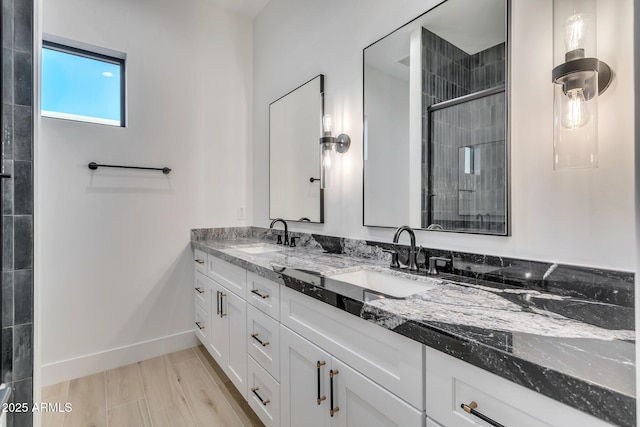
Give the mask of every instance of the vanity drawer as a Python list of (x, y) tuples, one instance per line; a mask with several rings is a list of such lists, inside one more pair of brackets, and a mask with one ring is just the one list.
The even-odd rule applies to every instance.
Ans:
[(207, 274), (209, 277), (240, 297), (244, 300), (246, 299), (246, 270), (242, 268), (229, 263), (213, 256), (209, 256), (207, 266)]
[(280, 427), (280, 384), (251, 357), (248, 357), (248, 402), (250, 406), (266, 427)]
[(477, 404), (476, 411), (504, 426), (533, 427), (566, 426), (599, 427), (610, 426), (603, 421), (493, 374), (448, 355), (428, 347), (426, 347), (426, 415), (446, 427), (460, 427), (491, 426), (478, 417), (466, 412), (461, 408), (461, 404), (469, 405), (472, 401)]
[(247, 301), (252, 305), (278, 321), (280, 318), (280, 285), (277, 283), (251, 272), (247, 272)]
[(196, 335), (203, 345), (208, 346), (209, 338), (208, 340), (209, 326), (209, 318), (208, 314), (200, 305), (196, 304), (195, 307), (195, 329)]
[(196, 271), (195, 275), (194, 296), (196, 307), (199, 305), (206, 311), (208, 311), (209, 303), (209, 295), (210, 297), (209, 287), (207, 284), (208, 278), (201, 273)]
[(208, 255), (204, 252), (198, 249), (194, 249), (194, 259), (195, 269), (201, 273), (206, 275), (207, 273), (207, 263)]
[(248, 353), (268, 372), (277, 380), (279, 380), (279, 367), (280, 363), (279, 351), (280, 347), (279, 332), (279, 323), (275, 320), (249, 304), (247, 311), (247, 321)]
[(344, 362), (349, 365), (357, 368), (364, 375), (421, 411), (424, 407), (423, 389), (424, 379), (424, 348), (422, 344), (293, 290), (285, 287), (281, 287), (281, 323)]

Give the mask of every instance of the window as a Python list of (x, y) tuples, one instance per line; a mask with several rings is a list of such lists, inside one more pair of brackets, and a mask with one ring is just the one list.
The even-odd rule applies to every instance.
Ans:
[(43, 41), (42, 62), (42, 98), (41, 102), (42, 116), (117, 126), (125, 126), (125, 76), (124, 69), (125, 65), (124, 54), (118, 56), (111, 56), (49, 41)]

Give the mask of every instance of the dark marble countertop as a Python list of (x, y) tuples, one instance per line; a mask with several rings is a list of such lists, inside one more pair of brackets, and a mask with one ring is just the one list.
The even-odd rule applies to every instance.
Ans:
[[(389, 269), (387, 264), (379, 260), (325, 252), (320, 245), (308, 244), (294, 248), (272, 245), (262, 239), (234, 237), (230, 239), (191, 240), (193, 247), (391, 330), (611, 423), (623, 426), (635, 426), (635, 337), (632, 308), (511, 285), (449, 274), (430, 276)], [(392, 296), (333, 278), (337, 275), (358, 271), (370, 271), (411, 280), (424, 285), (424, 289), (405, 297)], [(246, 252), (262, 246), (258, 253)]]

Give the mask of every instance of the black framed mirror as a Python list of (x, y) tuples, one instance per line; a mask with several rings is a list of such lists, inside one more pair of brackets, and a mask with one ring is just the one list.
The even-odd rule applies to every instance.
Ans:
[(509, 179), (508, 144), (508, 0), (446, 0), (363, 50), (364, 118), (364, 203), (363, 222), (365, 226), (394, 227), (405, 224), (417, 229), (500, 235), (508, 235), (508, 183)]
[(324, 192), (320, 186), (320, 150), (319, 139), (322, 133), (322, 118), (324, 111), (324, 75), (319, 75), (271, 103), (269, 107), (269, 186), (270, 190), (269, 199), (270, 208), (269, 213), (271, 219), (280, 218), (290, 221), (302, 221), (318, 223), (324, 222)]

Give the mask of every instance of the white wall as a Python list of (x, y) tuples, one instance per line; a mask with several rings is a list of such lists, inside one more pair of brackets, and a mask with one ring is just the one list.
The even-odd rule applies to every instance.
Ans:
[[(552, 27), (552, 0), (519, 0), (512, 2), (511, 67), (511, 199), (512, 237), (476, 236), (455, 233), (419, 232), (418, 244), (457, 250), (627, 270), (635, 269), (634, 217), (633, 112), (633, 1), (598, 2), (598, 56), (612, 67), (616, 78), (599, 100), (599, 169), (554, 173), (552, 161), (553, 146)], [(268, 225), (268, 189), (265, 184), (268, 173), (268, 103), (320, 72), (326, 75), (326, 110), (338, 118), (338, 128), (350, 134), (353, 143), (350, 151), (338, 160), (339, 184), (325, 192), (325, 225), (291, 224), (293, 229), (351, 237), (390, 241), (394, 230), (362, 227), (362, 49), (424, 11), (437, 1), (411, 0), (326, 0), (322, 2), (294, 0), (272, 0), (254, 21), (254, 121), (253, 200), (255, 225)]]
[[(250, 19), (228, 14), (206, 0), (46, 0), (43, 7), (43, 32), (127, 53), (128, 127), (120, 128), (42, 118), (38, 146), (37, 197), (40, 215), (38, 224), (40, 320), (43, 385), (117, 366), (193, 344), (193, 268), (189, 229), (198, 227), (244, 225), (252, 220), (237, 221), (237, 208), (247, 205), (247, 176), (252, 98), (252, 32)], [(86, 164), (92, 161), (100, 163), (171, 167), (173, 171), (166, 176), (158, 172), (101, 169), (91, 173)]]

